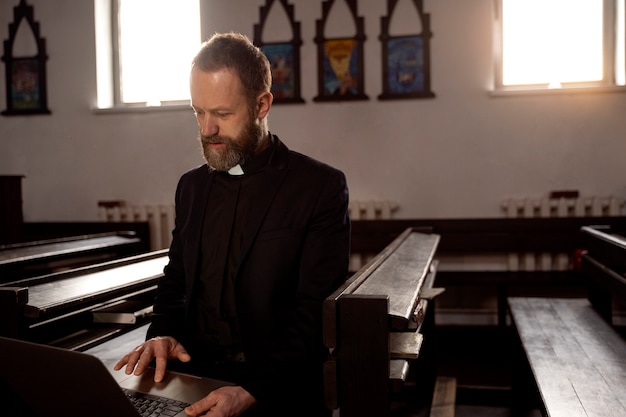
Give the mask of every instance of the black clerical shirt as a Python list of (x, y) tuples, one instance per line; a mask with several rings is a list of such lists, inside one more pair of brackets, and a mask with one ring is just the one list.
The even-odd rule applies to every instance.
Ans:
[(270, 161), (274, 147), (271, 143), (266, 149), (243, 165), (243, 175), (231, 175), (226, 172), (216, 172), (205, 211), (202, 230), (199, 276), (196, 282), (192, 311), (195, 311), (195, 344), (206, 353), (212, 353), (217, 361), (242, 351), (241, 340), (237, 318), (235, 290), (237, 267), (241, 261), (243, 236), (248, 216), (254, 205), (256, 195), (263, 192), (264, 175), (260, 175)]

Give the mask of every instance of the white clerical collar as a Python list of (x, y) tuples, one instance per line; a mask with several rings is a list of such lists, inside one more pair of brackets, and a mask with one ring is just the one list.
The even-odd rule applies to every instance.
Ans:
[(233, 167), (227, 171), (228, 173), (229, 174), (233, 176), (240, 176), (244, 174), (244, 172), (240, 165), (238, 163), (237, 165)]

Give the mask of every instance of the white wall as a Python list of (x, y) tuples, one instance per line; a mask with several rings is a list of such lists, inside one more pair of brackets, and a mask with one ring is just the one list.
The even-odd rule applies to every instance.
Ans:
[[(581, 194), (626, 197), (624, 158), (626, 151), (626, 94), (611, 93), (493, 97), (488, 94), (491, 78), (491, 0), (427, 0), (424, 5), (432, 20), (432, 89), (438, 97), (427, 100), (378, 101), (376, 96), (382, 92), (379, 36), (381, 16), (387, 13), (385, 0), (358, 0), (359, 12), (365, 19), (365, 89), (371, 100), (359, 102), (314, 103), (311, 99), (317, 95), (315, 20), (320, 18), (322, 1), (290, 0), (302, 25), (302, 93), (306, 105), (275, 105), (270, 115), (270, 129), (291, 147), (341, 168), (347, 174), (353, 200), (388, 199), (400, 203), (399, 218), (470, 217), (500, 217), (499, 202), (508, 197), (540, 197), (555, 189), (579, 189)], [(90, 109), (96, 102), (93, 2), (88, 0), (29, 0), (48, 46), (48, 100), (51, 116), (0, 117), (0, 174), (23, 174), (24, 214), (26, 221), (88, 221), (97, 219), (97, 201), (118, 199), (141, 203), (171, 202), (179, 175), (202, 162), (196, 139), (196, 127), (191, 111), (117, 114), (94, 114)], [(259, 8), (266, 0), (203, 0), (205, 37), (216, 31), (235, 30), (253, 37), (253, 25), (259, 21)], [(0, 39), (7, 39), (13, 8), (19, 0), (0, 0)], [(6, 109), (4, 81), (0, 87), (0, 109)], [(0, 67), (0, 80), (4, 80), (4, 64)]]

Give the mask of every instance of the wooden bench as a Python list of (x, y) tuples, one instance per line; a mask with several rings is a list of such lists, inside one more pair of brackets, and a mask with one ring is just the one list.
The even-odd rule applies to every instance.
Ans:
[[(506, 300), (509, 295), (550, 295), (567, 293), (575, 297), (586, 295), (586, 283), (577, 268), (578, 255), (587, 245), (580, 227), (592, 225), (604, 225), (626, 231), (626, 217), (513, 218), (439, 219), (365, 220), (352, 221), (352, 252), (364, 256), (379, 252), (404, 230), (409, 227), (435, 233), (441, 236), (441, 242), (437, 250), (439, 265), (435, 285), (447, 288), (446, 294), (438, 301), (438, 308), (458, 309), (459, 305), (481, 297), (494, 300), (497, 323), (504, 328), (507, 324), (507, 305)], [(469, 304), (467, 308), (478, 310), (481, 306)]]
[(581, 228), (586, 238), (586, 252), (582, 257), (582, 270), (589, 283), (589, 299), (594, 307), (610, 324), (614, 324), (614, 315), (617, 311), (623, 315), (626, 311), (626, 229), (619, 229), (598, 226), (588, 227)]
[(540, 396), (543, 415), (551, 417), (597, 417), (626, 416), (626, 341), (600, 316), (587, 299), (571, 299), (511, 297), (508, 302), (514, 327), (518, 335)]
[(94, 323), (93, 310), (124, 300), (141, 301), (147, 307), (152, 305), (158, 281), (168, 260), (167, 250), (144, 254), (39, 277), (29, 278), (8, 284), (0, 285), (0, 335), (77, 350), (83, 350), (102, 342), (141, 324), (140, 320), (130, 326), (116, 323)]
[(0, 283), (4, 283), (30, 277), (52, 273), (56, 271), (74, 268), (91, 264), (139, 254), (147, 251), (149, 244), (148, 240), (131, 230), (79, 235), (32, 241), (21, 243), (0, 246)]
[(434, 257), (439, 240), (439, 235), (420, 233), (409, 227), (398, 236), (369, 263), (356, 273), (340, 288), (325, 300), (323, 307), (324, 343), (332, 352), (332, 356), (325, 366), (325, 389), (327, 406), (331, 409), (339, 409), (342, 417), (373, 415), (383, 417), (389, 414), (390, 391), (405, 381), (409, 370), (409, 364), (419, 357), (424, 335), (422, 329), (429, 300), (440, 292), (432, 288), (436, 267)]
[[(618, 331), (624, 329), (613, 326), (613, 314), (616, 306), (621, 303), (622, 308), (626, 302), (626, 240), (621, 230), (605, 226), (582, 226), (584, 252), (581, 258), (582, 275), (588, 285), (588, 297), (578, 299), (510, 297), (508, 303), (514, 328), (518, 336), (538, 394), (538, 402), (545, 416), (555, 417), (600, 416), (626, 416), (626, 399), (624, 388), (626, 384), (626, 340)], [(517, 383), (517, 392), (528, 392), (528, 383)], [(523, 381), (523, 372), (518, 372), (518, 378)]]

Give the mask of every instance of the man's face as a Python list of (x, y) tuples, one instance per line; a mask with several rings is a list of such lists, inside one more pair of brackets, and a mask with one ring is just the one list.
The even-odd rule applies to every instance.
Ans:
[(263, 131), (256, 115), (250, 115), (247, 100), (242, 91), (241, 83), (237, 75), (228, 69), (224, 69), (213, 72), (204, 72), (194, 67), (191, 73), (190, 85), (191, 95), (191, 101), (199, 126), (199, 138), (205, 159), (211, 168), (220, 171), (225, 171), (253, 156), (256, 152), (263, 138)]

